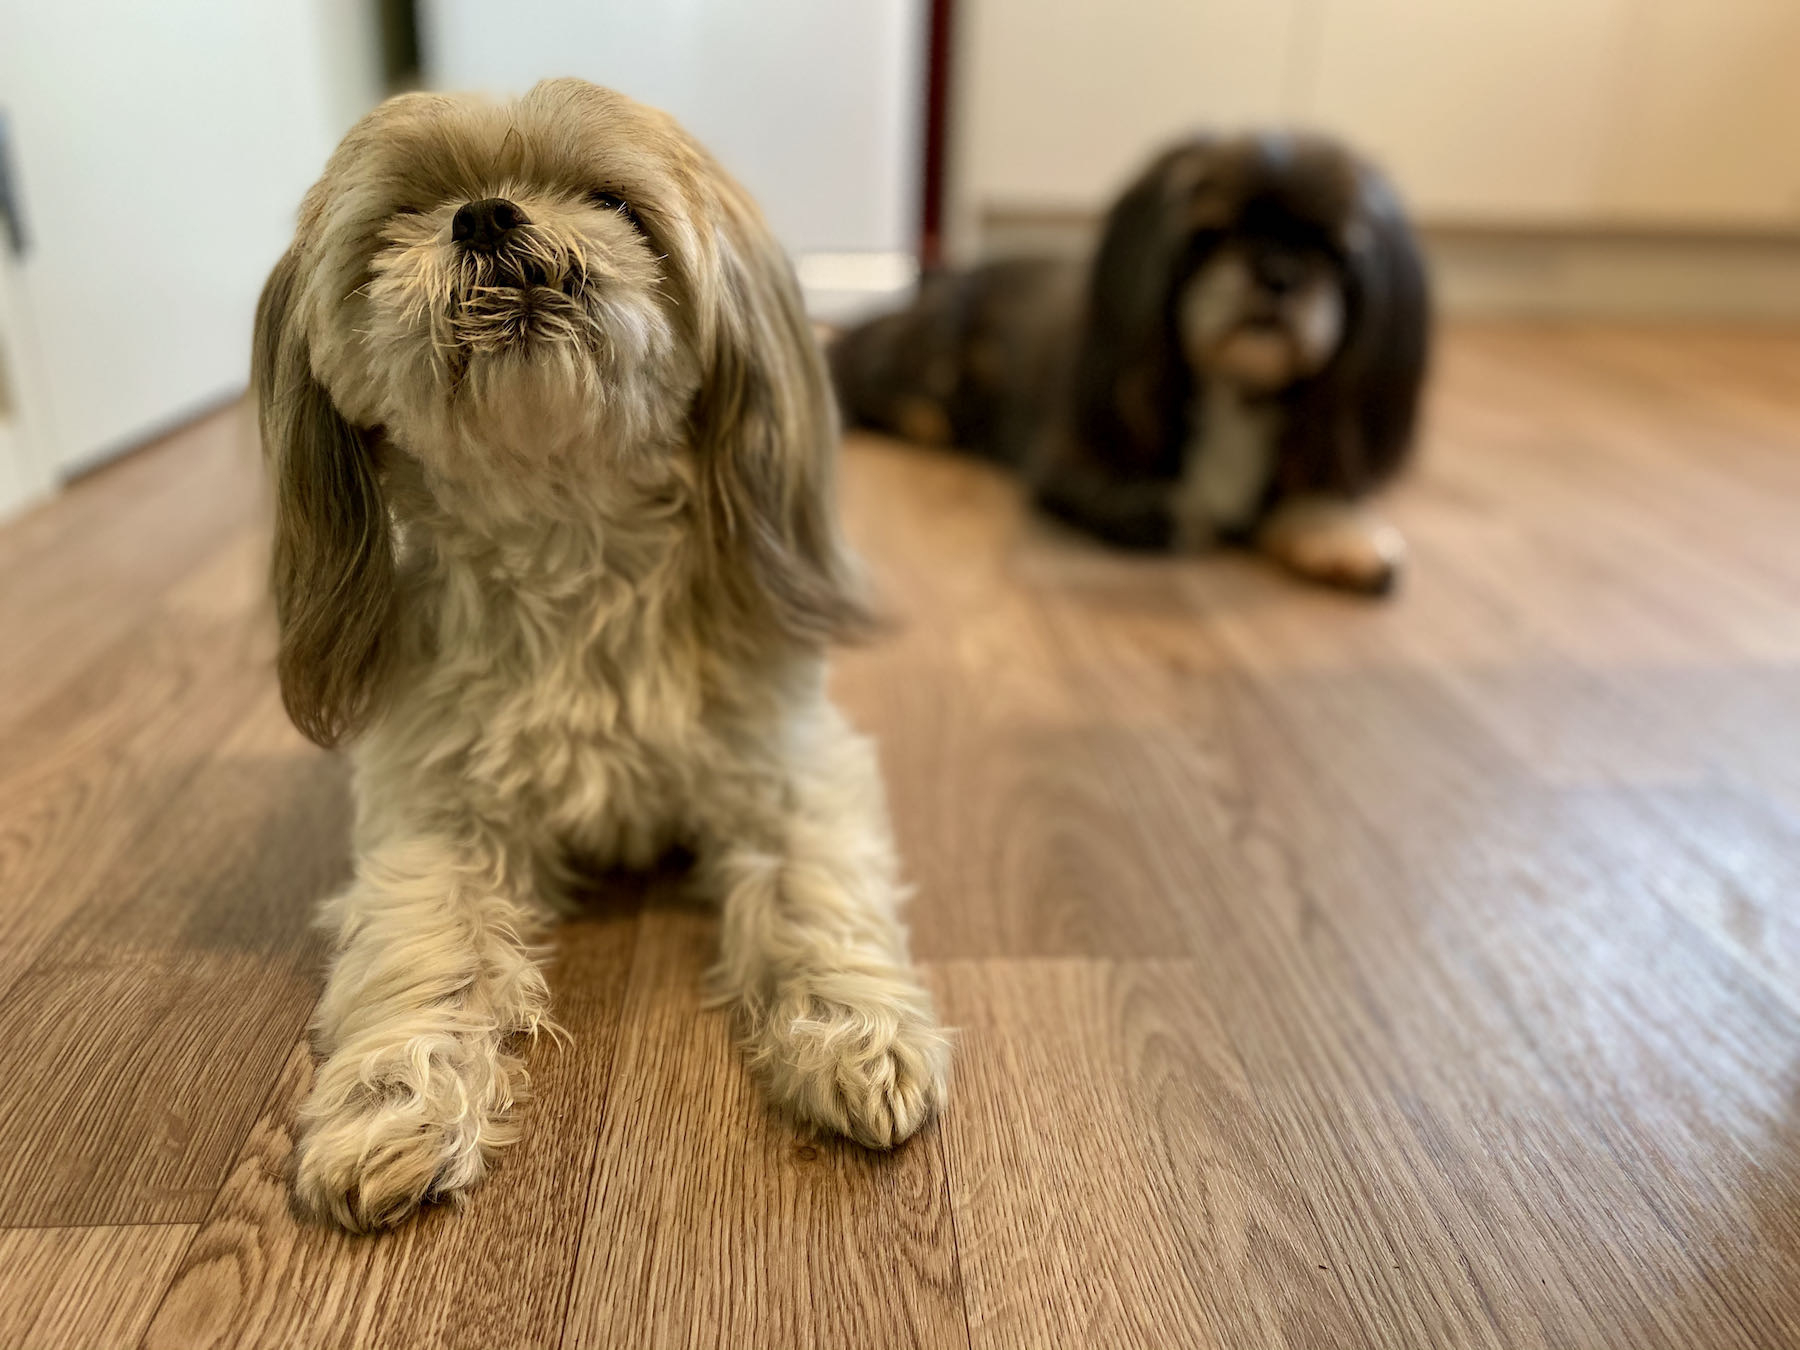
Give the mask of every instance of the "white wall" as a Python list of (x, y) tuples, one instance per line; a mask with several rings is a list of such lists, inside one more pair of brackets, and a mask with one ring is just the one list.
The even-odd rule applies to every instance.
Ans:
[(33, 246), (10, 280), (23, 317), (14, 340), (32, 343), (34, 402), (44, 413), (34, 437), (65, 472), (127, 446), (246, 383), (252, 310), (263, 278), (287, 241), (300, 196), (321, 167), (333, 134), (320, 15), (314, 0), (81, 0), (80, 4), (0, 0), (0, 93), (11, 115), (16, 172)]
[(916, 245), (925, 16), (918, 0), (511, 0), (425, 0), (421, 7), (425, 66), (433, 85), (518, 94), (542, 77), (575, 74), (673, 112), (757, 196), (783, 244), (793, 253), (909, 251)]

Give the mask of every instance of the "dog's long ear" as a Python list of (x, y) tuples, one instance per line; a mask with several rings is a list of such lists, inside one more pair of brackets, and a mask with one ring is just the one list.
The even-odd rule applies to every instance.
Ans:
[(330, 747), (361, 728), (374, 706), (387, 656), (394, 594), (394, 565), (389, 522), (378, 480), (370, 438), (346, 421), (312, 371), (309, 345), (295, 305), (298, 276), (297, 252), (291, 250), (274, 269), (260, 297), (255, 322), (252, 372), (262, 438), (275, 496), (272, 584), (279, 627), (277, 666), (284, 702), (295, 725), (315, 743)]
[(1155, 159), (1108, 212), (1092, 269), (1074, 373), (1077, 435), (1089, 446), (1103, 449), (1109, 463), (1142, 476), (1170, 470), (1179, 454), (1191, 378), (1179, 351), (1170, 300), (1178, 269), (1194, 261), (1192, 251), (1203, 244), (1208, 224), (1228, 224), (1232, 203), (1222, 173), (1220, 144), (1201, 138), (1179, 145)]
[(794, 274), (754, 205), (718, 173), (720, 204), (709, 288), (714, 292), (711, 321), (701, 333), (705, 369), (691, 414), (712, 591), (725, 600), (750, 633), (776, 633), (811, 647), (860, 635), (871, 623), (838, 528), (834, 487), (838, 424), (822, 355), (809, 323)]
[(1376, 168), (1358, 165), (1354, 208), (1346, 225), (1345, 334), (1338, 352), (1321, 372), (1295, 389), (1282, 450), (1282, 487), (1289, 492), (1327, 492), (1355, 496), (1378, 488), (1399, 469), (1411, 448), (1430, 349), (1431, 313), (1428, 278), (1421, 251), (1396, 193)]

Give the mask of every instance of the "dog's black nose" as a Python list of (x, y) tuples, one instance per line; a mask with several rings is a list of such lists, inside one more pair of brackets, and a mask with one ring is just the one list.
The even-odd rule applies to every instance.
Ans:
[(1257, 260), (1254, 266), (1256, 281), (1265, 291), (1280, 296), (1297, 287), (1303, 279), (1304, 267), (1299, 260), (1279, 255), (1267, 255)]
[(468, 248), (483, 252), (493, 252), (501, 245), (511, 231), (530, 222), (516, 204), (504, 198), (492, 197), (466, 203), (456, 211), (452, 224), (452, 235), (454, 240)]

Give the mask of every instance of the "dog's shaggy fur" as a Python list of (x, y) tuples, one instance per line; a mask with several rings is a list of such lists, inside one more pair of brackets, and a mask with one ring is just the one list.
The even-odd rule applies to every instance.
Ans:
[(833, 511), (836, 429), (823, 368), (788, 265), (747, 195), (669, 118), (609, 91), (568, 80), (544, 83), (513, 105), (415, 93), (388, 101), (351, 131), (304, 202), (295, 241), (268, 281), (256, 322), (255, 382), (277, 503), (273, 579), (280, 625), (279, 674), (292, 720), (319, 744), (351, 747), (357, 804), (355, 879), (323, 908), (336, 950), (313, 1030), (322, 1060), (301, 1113), (294, 1186), (303, 1207), (357, 1230), (397, 1223), (423, 1201), (466, 1192), (519, 1130), (523, 1043), (547, 1024), (550, 1001), (537, 946), (547, 915), (589, 868), (646, 865), (674, 845), (696, 854), (696, 878), (723, 906), (717, 995), (735, 1004), (749, 1063), (779, 1105), (872, 1147), (895, 1146), (921, 1127), (943, 1099), (949, 1047), (907, 958), (888, 822), (873, 754), (825, 699), (823, 648), (864, 621)]
[(1019, 467), (1041, 507), (1114, 543), (1138, 548), (1201, 547), (1221, 541), (1253, 543), (1304, 576), (1355, 589), (1383, 592), (1396, 579), (1404, 546), (1363, 502), (1401, 469), (1410, 450), (1431, 335), (1426, 273), (1408, 222), (1383, 174), (1339, 144), (1317, 137), (1272, 133), (1186, 139), (1157, 156), (1111, 207), (1091, 266), (1045, 259), (1013, 259), (927, 278), (911, 306), (854, 328), (833, 347), (832, 360), (844, 406), (857, 421), (914, 439), (956, 443)]

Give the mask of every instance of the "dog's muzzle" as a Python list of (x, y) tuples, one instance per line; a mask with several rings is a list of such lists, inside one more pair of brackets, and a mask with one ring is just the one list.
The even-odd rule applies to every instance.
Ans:
[(587, 278), (580, 259), (535, 237), (530, 219), (520, 207), (505, 198), (491, 197), (468, 202), (457, 210), (452, 221), (452, 239), (459, 252), (459, 274), (450, 317), (458, 344), (471, 351), (495, 351), (570, 339), (583, 332), (581, 296)]

